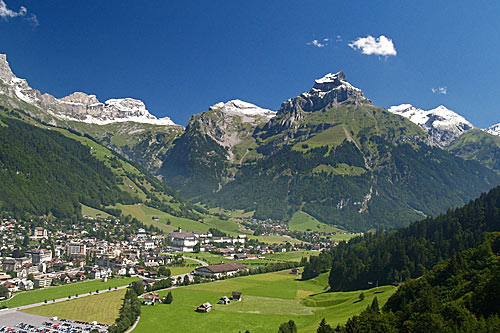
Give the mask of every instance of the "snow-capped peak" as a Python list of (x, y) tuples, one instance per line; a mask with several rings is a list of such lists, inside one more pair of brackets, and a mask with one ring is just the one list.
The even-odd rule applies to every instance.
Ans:
[(353, 90), (361, 93), (361, 89), (355, 87), (348, 82), (342, 70), (334, 74), (330, 72), (321, 78), (315, 80), (315, 84), (312, 90), (318, 90), (323, 92), (334, 89), (339, 89), (341, 88)]
[(484, 130), (491, 134), (496, 136), (500, 136), (500, 123), (493, 125)]
[(327, 74), (321, 78), (315, 80), (315, 83), (320, 84), (327, 83), (331, 83), (336, 81), (337, 80), (345, 80), (345, 76), (343, 72), (341, 71), (338, 72), (334, 74), (333, 73), (329, 73)]
[(117, 122), (136, 122), (170, 126), (177, 125), (168, 117), (158, 118), (149, 113), (145, 105), (142, 101), (132, 98), (110, 99), (101, 104), (95, 95), (91, 95), (81, 92), (76, 92), (62, 98), (58, 99), (48, 94), (42, 94), (37, 90), (31, 88), (26, 80), (16, 77), (13, 73), (9, 65), (5, 54), (0, 54), (0, 80), (5, 84), (5, 88), (0, 87), (0, 93), (19, 99), (27, 103), (34, 105), (55, 117), (60, 119), (92, 123), (102, 125)]
[(224, 112), (231, 113), (241, 114), (247, 116), (263, 116), (269, 118), (276, 116), (276, 112), (268, 109), (261, 108), (253, 104), (239, 100), (240, 99), (234, 99), (236, 100), (231, 100), (225, 103), (221, 102), (215, 104), (210, 107), (210, 110), (220, 110)]
[(417, 108), (410, 104), (400, 104), (402, 105), (392, 106), (388, 109), (389, 112), (403, 116), (419, 126), (430, 134), (431, 138), (432, 144), (443, 147), (448, 145), (465, 132), (475, 127), (462, 116), (442, 105), (430, 110), (425, 110)]

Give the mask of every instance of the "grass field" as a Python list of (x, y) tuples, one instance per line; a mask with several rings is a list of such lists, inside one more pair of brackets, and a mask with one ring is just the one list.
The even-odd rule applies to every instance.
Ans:
[(316, 251), (307, 251), (303, 250), (305, 251), (298, 251), (286, 252), (282, 253), (268, 254), (264, 255), (265, 258), (280, 261), (291, 261), (300, 262), (301, 258), (304, 257), (308, 257), (312, 255), (318, 256), (320, 252)]
[(295, 231), (312, 231), (332, 233), (336, 232), (337, 234), (331, 238), (337, 241), (348, 240), (358, 235), (358, 234), (351, 233), (334, 226), (323, 223), (319, 221), (312, 216), (302, 211), (297, 211), (292, 217), (288, 225), (290, 230)]
[(95, 280), (47, 288), (24, 292), (18, 294), (11, 299), (6, 301), (0, 302), (0, 306), (4, 305), (10, 308), (41, 302), (62, 298), (79, 294), (83, 294), (96, 291), (97, 289), (102, 290), (130, 284), (133, 281), (139, 280), (139, 278), (124, 278), (118, 277), (116, 278), (110, 279), (106, 282), (102, 282), (101, 280)]
[(199, 253), (182, 253), (183, 256), (188, 257), (195, 258), (203, 261), (208, 263), (209, 264), (217, 264), (221, 262), (222, 261), (228, 261), (225, 259), (220, 255), (213, 254), (208, 252), (201, 252)]
[[(224, 221), (212, 216), (205, 217), (204, 223), (184, 218), (174, 216), (159, 210), (142, 204), (128, 205), (117, 204), (115, 207), (121, 209), (124, 215), (131, 215), (147, 225), (152, 225), (159, 228), (167, 233), (172, 232), (179, 227), (181, 227), (183, 231), (196, 232), (206, 232), (213, 227), (232, 235), (238, 235), (239, 225), (233, 221)], [(158, 217), (158, 220), (152, 220), (153, 216)], [(169, 226), (166, 221), (171, 221)]]
[[(140, 322), (134, 332), (184, 331), (191, 332), (205, 331), (210, 332), (235, 332), (249, 330), (253, 332), (276, 332), (280, 324), (291, 319), (295, 321), (300, 332), (316, 332), (317, 327), (322, 318), (326, 318), (327, 322), (334, 327), (339, 323), (345, 322), (349, 317), (362, 311), (370, 304), (376, 294), (381, 307), (395, 290), (391, 285), (363, 291), (365, 295), (364, 301), (359, 301), (360, 291), (336, 293), (325, 292), (328, 275), (324, 274), (312, 280), (300, 281), (288, 271), (283, 272), (271, 273), (230, 279), (211, 283), (188, 286), (171, 290), (174, 300), (171, 305), (143, 306)], [(226, 305), (216, 305), (219, 298), (225, 295), (230, 296), (232, 291), (242, 291), (244, 300)], [(208, 301), (215, 307), (210, 313), (195, 313), (196, 306)], [(168, 291), (162, 291), (159, 296), (164, 296)]]
[(75, 320), (88, 322), (97, 321), (98, 323), (112, 325), (119, 315), (119, 310), (122, 304), (126, 289), (114, 291), (80, 298), (57, 303), (44, 305), (38, 307), (22, 310), (28, 313), (48, 317), (57, 317), (63, 319)]
[(248, 235), (246, 236), (250, 239), (257, 239), (258, 241), (266, 243), (271, 244), (275, 243), (280, 244), (284, 243), (289, 242), (293, 244), (302, 243), (307, 243), (288, 236), (274, 235), (264, 235), (256, 236), (252, 235)]
[(97, 214), (100, 214), (100, 217), (106, 218), (110, 216), (108, 213), (102, 211), (85, 205), (81, 204), (82, 208), (82, 215), (90, 216), (91, 217), (97, 217)]

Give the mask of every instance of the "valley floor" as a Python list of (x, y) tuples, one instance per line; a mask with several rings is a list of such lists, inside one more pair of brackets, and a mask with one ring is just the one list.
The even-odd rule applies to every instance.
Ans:
[[(322, 318), (326, 318), (327, 322), (332, 326), (343, 323), (350, 317), (361, 312), (371, 303), (373, 298), (377, 296), (380, 304), (383, 305), (396, 288), (392, 286), (385, 286), (363, 291), (365, 297), (363, 301), (359, 300), (360, 291), (331, 293), (324, 290), (327, 283), (327, 273), (308, 281), (301, 281), (288, 270), (286, 271), (235, 278), (221, 281), (172, 289), (174, 302), (169, 305), (143, 306), (140, 322), (134, 332), (182, 331), (235, 332), (249, 330), (253, 332), (276, 332), (280, 324), (291, 319), (295, 321), (300, 332), (316, 332), (317, 327)], [(239, 291), (243, 293), (242, 302), (232, 302), (227, 305), (220, 305), (216, 302), (223, 296), (231, 296), (232, 291)], [(205, 302), (210, 302), (214, 307), (210, 313), (195, 313), (196, 307)], [(160, 291), (160, 297), (166, 296), (168, 290)]]

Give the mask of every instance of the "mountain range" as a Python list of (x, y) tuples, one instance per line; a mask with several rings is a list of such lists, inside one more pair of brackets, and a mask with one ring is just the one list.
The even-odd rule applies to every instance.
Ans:
[(0, 104), (7, 108), (19, 109), (44, 123), (88, 135), (114, 151), (138, 163), (191, 200), (232, 209), (254, 210), (256, 218), (286, 220), (301, 209), (320, 221), (341, 226), (351, 230), (363, 230), (401, 226), (421, 217), (436, 214), (465, 203), (477, 195), (500, 183), (500, 139), (497, 126), (484, 131), (477, 129), (467, 120), (443, 106), (427, 111), (405, 104), (386, 109), (375, 106), (360, 89), (348, 82), (344, 73), (328, 74), (315, 81), (311, 89), (284, 102), (276, 112), (239, 100), (217, 103), (204, 112), (192, 116), (185, 128), (174, 123), (167, 117), (159, 119), (150, 114), (143, 102), (132, 98), (110, 99), (102, 103), (93, 95), (77, 92), (59, 99), (31, 88), (25, 80), (17, 78), (12, 72), (4, 55), (0, 55)]

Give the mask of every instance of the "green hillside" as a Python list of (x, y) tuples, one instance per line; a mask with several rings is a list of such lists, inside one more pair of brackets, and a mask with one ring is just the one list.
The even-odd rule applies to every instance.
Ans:
[(475, 160), (499, 173), (500, 173), (500, 137), (492, 135), (479, 129), (474, 129), (469, 131), (468, 131), (462, 135), (447, 148), (450, 152), (458, 156), (468, 159)]
[[(160, 170), (166, 182), (192, 200), (201, 201), (213, 207), (219, 206), (229, 209), (242, 209), (255, 212), (254, 217), (262, 219), (290, 220), (296, 212), (303, 211), (318, 221), (356, 232), (374, 229), (387, 229), (406, 225), (423, 217), (436, 215), (448, 209), (462, 205), (472, 198), (500, 183), (500, 176), (476, 162), (464, 160), (440, 149), (429, 147), (421, 141), (428, 135), (408, 120), (373, 105), (367, 100), (348, 99), (341, 103), (330, 103), (319, 109), (310, 106), (300, 97), (285, 103), (274, 118), (265, 124), (255, 124), (251, 145), (248, 137), (230, 148), (219, 145), (214, 138), (231, 137), (223, 119), (211, 114), (204, 123), (197, 120), (205, 114), (191, 118), (185, 133), (173, 143)], [(306, 112), (300, 107), (304, 102), (311, 108)], [(235, 150), (243, 157), (233, 160)]]
[(486, 232), (495, 232), (500, 230), (500, 187), (497, 187), (466, 205), (433, 218), (429, 218), (412, 224), (406, 228), (385, 232), (379, 232), (355, 238), (315, 257), (312, 257), (304, 269), (303, 278), (310, 278), (316, 276), (322, 272), (330, 271), (329, 283), (332, 290), (356, 290), (376, 281), (382, 284), (396, 283), (421, 276), (425, 271), (432, 268), (439, 260), (451, 257), (461, 251), (475, 246), (481, 242)]
[(498, 255), (500, 248), (500, 238), (498, 234), (488, 235), (486, 240), (472, 249), (457, 253), (451, 258), (441, 262), (418, 279), (409, 281), (401, 286), (394, 295), (390, 297), (380, 311), (379, 304), (368, 307), (363, 313), (348, 320), (344, 327), (340, 327), (334, 332), (498, 332), (500, 328), (500, 291), (499, 287), (500, 275), (500, 263)]
[[(181, 217), (197, 221), (205, 210), (187, 201), (173, 189), (163, 184), (137, 164), (126, 160), (115, 152), (103, 146), (87, 135), (65, 129), (49, 126), (34, 119), (21, 110), (1, 107), (0, 119), (4, 125), (0, 129), (4, 138), (2, 162), (14, 166), (20, 165), (22, 169), (16, 168), (17, 177), (11, 177), (2, 184), (9, 189), (4, 191), (5, 197), (1, 197), (2, 209), (14, 212), (26, 212), (36, 214), (46, 214), (51, 213), (57, 216), (64, 217), (83, 214), (93, 216), (101, 210), (105, 210), (115, 215), (120, 214), (120, 210), (109, 210), (116, 204), (127, 204), (142, 203), (163, 211), (172, 216)], [(21, 177), (24, 169), (31, 177)], [(3, 169), (4, 175), (13, 170)]]
[(52, 214), (59, 217), (68, 217), (80, 213), (80, 203), (97, 208), (113, 204), (117, 202), (132, 203), (137, 201), (133, 196), (119, 189), (120, 180), (103, 162), (92, 156), (90, 149), (62, 135), (56, 131), (43, 129), (4, 115), (0, 117), (6, 126), (0, 126), (0, 206), (2, 210), (20, 214), (29, 213), (40, 215), (45, 214)]

